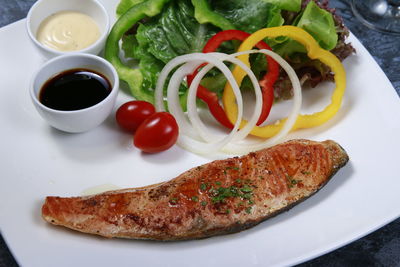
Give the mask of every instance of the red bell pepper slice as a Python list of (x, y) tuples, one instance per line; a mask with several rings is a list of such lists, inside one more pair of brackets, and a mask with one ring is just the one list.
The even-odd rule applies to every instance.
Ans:
[[(267, 55), (266, 57), (268, 64), (268, 71), (261, 81), (259, 82), (262, 89), (263, 103), (262, 111), (257, 124), (258, 125), (262, 124), (267, 118), (270, 112), (273, 102), (274, 97), (273, 86), (277, 79), (279, 74), (279, 66), (277, 62)], [(220, 106), (218, 97), (216, 93), (210, 91), (201, 85), (198, 86), (197, 97), (203, 100), (208, 106), (212, 115), (214, 116), (217, 121), (226, 127), (232, 129), (233, 125), (227, 117), (224, 109)], [(246, 32), (238, 30), (226, 30), (218, 33), (208, 40), (202, 51), (204, 53), (215, 52), (222, 43), (226, 41), (235, 40), (244, 41), (250, 34)], [(268, 44), (261, 40), (256, 46), (258, 48), (271, 50)], [(190, 75), (189, 74), (187, 79), (189, 86), (192, 81), (198, 72), (199, 68)]]

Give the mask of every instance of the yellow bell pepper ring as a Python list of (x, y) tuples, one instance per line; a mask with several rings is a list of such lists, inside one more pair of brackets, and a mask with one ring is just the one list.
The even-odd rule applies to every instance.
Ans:
[[(321, 48), (312, 36), (303, 29), (293, 26), (279, 26), (281, 27), (264, 28), (254, 33), (245, 40), (237, 51), (245, 51), (250, 50), (260, 41), (268, 37), (273, 38), (281, 36), (286, 36), (295, 40), (304, 45), (307, 50), (307, 54), (310, 59), (317, 59), (329, 67), (334, 74), (334, 79), (336, 86), (331, 97), (331, 103), (322, 111), (311, 114), (304, 115), (300, 114), (297, 119), (292, 129), (307, 128), (318, 126), (326, 122), (334, 116), (340, 108), (346, 85), (346, 76), (344, 68), (339, 59), (330, 52)], [(237, 106), (235, 97), (232, 88), (228, 82), (224, 88), (223, 97), (223, 105), (228, 118), (233, 124), (236, 120), (237, 116)], [(260, 137), (268, 138), (273, 136), (278, 132), (285, 122), (286, 118), (274, 124), (262, 126), (255, 126), (250, 134)], [(238, 84), (242, 84), (241, 83), (246, 74), (239, 66), (234, 67), (233, 74)], [(248, 66), (250, 66), (248, 53), (237, 57)], [(243, 120), (241, 126), (242, 127), (248, 122)]]

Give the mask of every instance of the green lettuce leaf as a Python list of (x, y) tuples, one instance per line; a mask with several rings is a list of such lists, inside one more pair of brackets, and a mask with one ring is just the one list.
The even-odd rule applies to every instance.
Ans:
[(310, 1), (303, 12), (299, 17), (296, 26), (302, 28), (308, 32), (314, 37), (321, 47), (327, 50), (333, 49), (336, 45), (338, 40), (338, 36), (336, 32), (335, 23), (332, 14), (325, 10), (317, 6), (317, 5), (314, 1)]
[(124, 57), (127, 58), (135, 58), (135, 48), (138, 46), (136, 38), (133, 34), (125, 34), (122, 39), (122, 45), (121, 47), (124, 53)]
[(264, 2), (272, 4), (281, 9), (284, 10), (296, 12), (299, 12), (301, 8), (301, 5), (302, 1), (300, 0), (261, 0)]
[[(302, 28), (312, 35), (323, 49), (330, 50), (336, 47), (338, 39), (338, 34), (337, 36), (335, 25), (332, 14), (325, 10), (317, 6), (317, 5), (314, 1), (310, 1), (305, 8), (296, 18), (293, 22), (293, 25)], [(274, 38), (270, 43), (274, 51), (276, 52), (286, 59), (290, 59), (293, 61), (299, 60), (299, 54), (305, 54), (307, 51), (302, 45), (297, 42), (285, 37)], [(301, 56), (302, 59), (309, 60), (305, 57)]]
[(205, 44), (210, 37), (216, 33), (219, 29), (209, 24), (199, 24), (194, 17), (194, 9), (189, 0), (180, 0), (178, 1), (173, 1), (166, 6), (162, 14), (153, 18), (144, 24), (141, 24), (138, 28), (136, 36), (139, 45), (145, 49), (155, 57), (165, 63), (180, 55), (197, 52), (201, 52)]
[(141, 71), (143, 75), (143, 85), (142, 83), (143, 88), (148, 88), (155, 89), (155, 87), (159, 74), (162, 70), (165, 65), (164, 63), (156, 58), (151, 54), (146, 51), (143, 47), (139, 46), (135, 49), (135, 55), (140, 59), (139, 62), (139, 68)]
[(237, 29), (252, 33), (262, 28), (277, 26), (281, 26), (284, 22), (284, 21), (281, 15), (281, 10), (276, 6), (260, 0), (231, 0), (229, 1), (210, 1), (210, 6), (213, 11), (231, 22), (235, 27)]

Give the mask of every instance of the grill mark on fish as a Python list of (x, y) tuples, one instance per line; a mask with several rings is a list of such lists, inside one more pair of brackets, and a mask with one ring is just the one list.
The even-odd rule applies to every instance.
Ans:
[[(313, 172), (318, 172), (319, 163), (318, 161), (319, 157), (318, 156), (319, 150), (317, 150), (314, 148), (312, 149), (313, 151), (311, 155), (314, 156), (314, 159), (312, 160), (313, 164)], [(320, 164), (323, 164), (323, 162), (320, 162)]]
[(285, 178), (286, 176), (284, 172), (284, 168), (283, 164), (279, 161), (279, 156), (275, 153), (274, 152), (272, 159), (273, 159), (273, 163), (272, 167), (274, 170), (275, 175), (273, 177), (274, 181), (273, 183), (275, 187), (273, 189), (274, 195), (276, 196), (283, 193), (285, 191), (287, 182)]
[(348, 160), (348, 156), (340, 146), (332, 141), (316, 142), (305, 140), (294, 140), (244, 156), (216, 161), (188, 170), (171, 181), (146, 187), (118, 190), (90, 196), (65, 198), (57, 197), (47, 197), (42, 209), (42, 215), (45, 220), (53, 224), (60, 225), (83, 232), (109, 237), (164, 240), (179, 240), (201, 238), (222, 234), (237, 232), (253, 226), (289, 208), (318, 191)]

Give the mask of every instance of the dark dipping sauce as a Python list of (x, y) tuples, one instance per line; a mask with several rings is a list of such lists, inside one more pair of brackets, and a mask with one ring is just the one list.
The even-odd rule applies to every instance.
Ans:
[(58, 74), (46, 82), (39, 93), (39, 101), (46, 106), (55, 110), (70, 111), (84, 109), (95, 105), (105, 99), (110, 93), (112, 89), (111, 84), (105, 76), (92, 70), (86, 69), (71, 69)]

